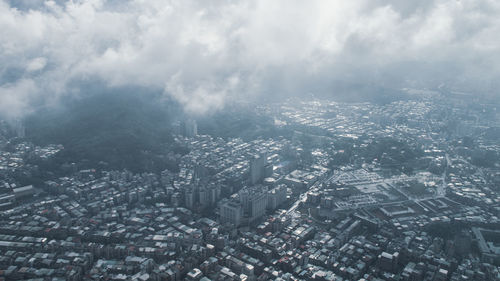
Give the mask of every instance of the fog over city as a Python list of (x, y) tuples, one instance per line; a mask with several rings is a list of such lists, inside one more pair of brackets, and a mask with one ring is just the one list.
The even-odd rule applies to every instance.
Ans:
[(254, 0), (0, 0), (0, 281), (28, 280), (193, 281), (500, 281), (500, 1), (494, 0)]
[(35, 105), (58, 102), (59, 97), (83, 93), (89, 83), (99, 79), (103, 87), (132, 86), (146, 87), (172, 97), (185, 107), (186, 111), (199, 114), (222, 109), (227, 100), (247, 98), (256, 99), (272, 96), (282, 98), (312, 94), (335, 96), (342, 95), (343, 85), (374, 85), (394, 89), (418, 87), (436, 88), (443, 85), (456, 90), (494, 95), (499, 85), (500, 63), (500, 17), (500, 2), (491, 0), (381, 1), (356, 0), (350, 1), (154, 1), (107, 1), (101, 0), (79, 1), (2, 0), (0, 4), (0, 111), (4, 116), (19, 117), (34, 109)]

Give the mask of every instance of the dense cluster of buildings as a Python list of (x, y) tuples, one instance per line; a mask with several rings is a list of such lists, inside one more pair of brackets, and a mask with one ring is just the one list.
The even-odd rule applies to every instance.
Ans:
[[(57, 145), (38, 147), (22, 140), (11, 146), (9, 137), (2, 133), (0, 147), (0, 280), (255, 280), (434, 280), (439, 281), (500, 280), (500, 230), (499, 164), (481, 165), (475, 157), (477, 151), (500, 152), (498, 142), (480, 134), (474, 138), (474, 146), (464, 146), (466, 136), (499, 124), (494, 117), (482, 120), (483, 114), (491, 114), (490, 108), (466, 109), (457, 102), (418, 93), (418, 98), (382, 105), (308, 101), (265, 106), (278, 108), (257, 109), (256, 113), (273, 112), (277, 125), (291, 130), (291, 138), (279, 137), (246, 141), (238, 138), (228, 139), (198, 134), (197, 123), (193, 119), (177, 123), (175, 141), (189, 148), (187, 154), (175, 156), (179, 170), (165, 170), (160, 173), (134, 173), (124, 170), (76, 169), (77, 164), (71, 165), (64, 176), (55, 176), (39, 184), (20, 184), (19, 175), (37, 172), (37, 167), (32, 160), (48, 161), (64, 147)], [(390, 147), (372, 158), (373, 143), (382, 138), (389, 138), (409, 144), (404, 147)], [(468, 126), (461, 129), (448, 124), (452, 118)], [(399, 169), (398, 165), (413, 165), (411, 170)], [(461, 118), (465, 113), (478, 118)]]

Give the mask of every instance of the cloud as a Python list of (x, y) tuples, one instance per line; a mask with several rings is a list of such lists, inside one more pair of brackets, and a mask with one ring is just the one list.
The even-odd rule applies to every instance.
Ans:
[(54, 101), (62, 96), (86, 90), (71, 88), (75, 81), (103, 80), (108, 87), (123, 86), (143, 86), (163, 91), (180, 102), (188, 112), (201, 114), (222, 108), (228, 99), (257, 98), (273, 95), (284, 96), (318, 91), (335, 93), (332, 81), (372, 83), (395, 87), (403, 87), (408, 84), (423, 87), (432, 87), (442, 84), (471, 91), (494, 92), (499, 85), (497, 77), (500, 73), (500, 2), (491, 0), (441, 0), (413, 1), (385, 0), (319, 1), (293, 1), (156, 0), (0, 1), (0, 108), (3, 116), (14, 117), (21, 116), (35, 104)]
[(46, 66), (47, 60), (47, 59), (42, 57), (38, 57), (30, 61), (27, 66), (26, 71), (28, 72), (32, 72), (41, 70)]
[(0, 87), (0, 112), (7, 113), (12, 116), (21, 116), (27, 113), (29, 113), (30, 107), (29, 108), (30, 103), (29, 99), (31, 94), (32, 93), (36, 92), (36, 86), (33, 80), (23, 79), (11, 84), (5, 84)]

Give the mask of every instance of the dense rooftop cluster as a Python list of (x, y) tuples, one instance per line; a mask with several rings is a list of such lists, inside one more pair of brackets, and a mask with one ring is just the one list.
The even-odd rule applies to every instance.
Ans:
[[(5, 122), (0, 124), (0, 280), (348, 280), (500, 280), (500, 181), (499, 144), (491, 128), (499, 125), (500, 116), (492, 105), (468, 106), (455, 97), (419, 93), (413, 99), (382, 105), (366, 103), (348, 104), (325, 101), (288, 102), (263, 106), (256, 110), (256, 114), (268, 114), (276, 120), (276, 125), (289, 131), (289, 137), (247, 140), (197, 134), (196, 122), (189, 120), (175, 137), (175, 142), (186, 147), (189, 153), (170, 157), (179, 169), (140, 173), (102, 168), (80, 169), (78, 163), (64, 163), (64, 175), (43, 171), (44, 165), (65, 148), (56, 144), (38, 147), (8, 132)], [(39, 174), (44, 176), (43, 182), (26, 182)]]

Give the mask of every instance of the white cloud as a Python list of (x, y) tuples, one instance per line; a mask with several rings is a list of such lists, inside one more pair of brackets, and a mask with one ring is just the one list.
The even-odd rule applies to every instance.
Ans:
[(400, 86), (409, 79), (425, 86), (446, 83), (452, 86), (490, 92), (498, 86), (499, 62), (500, 3), (489, 0), (456, 0), (412, 1), (386, 0), (290, 1), (154, 0), (106, 1), (102, 0), (58, 1), (0, 1), (0, 102), (3, 115), (17, 116), (30, 107), (34, 100), (51, 100), (68, 93), (68, 82), (96, 78), (103, 80), (110, 86), (139, 85), (163, 90), (179, 101), (190, 112), (204, 113), (222, 108), (226, 99), (270, 94), (306, 93), (318, 89), (327, 91), (332, 79)]
[(46, 65), (47, 61), (47, 59), (43, 57), (39, 57), (30, 61), (27, 66), (26, 71), (31, 72), (42, 70)]
[(5, 84), (0, 87), (0, 112), (4, 113), (8, 112), (9, 115), (14, 116), (21, 116), (28, 113), (31, 109), (29, 100), (31, 93), (36, 93), (37, 91), (36, 86), (33, 80), (26, 79), (22, 79), (10, 84)]

